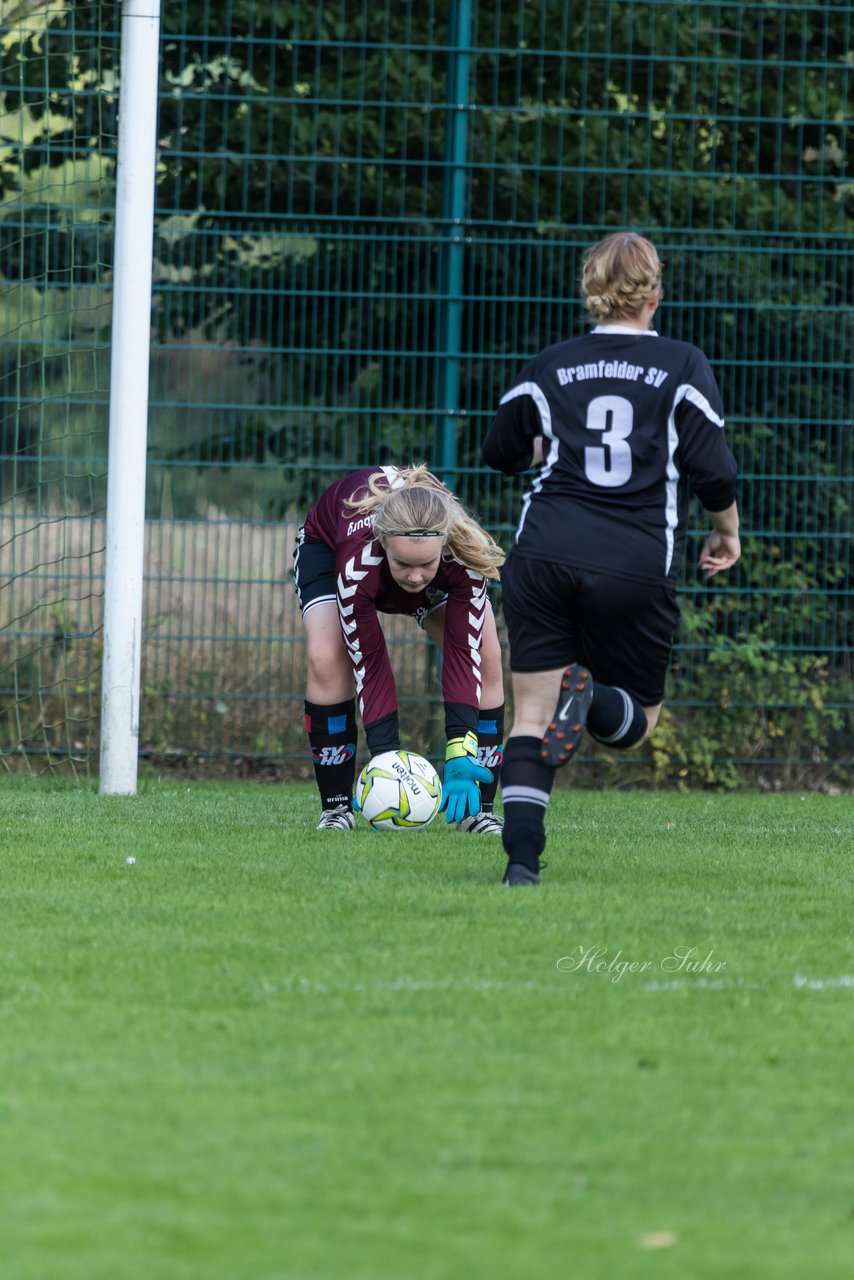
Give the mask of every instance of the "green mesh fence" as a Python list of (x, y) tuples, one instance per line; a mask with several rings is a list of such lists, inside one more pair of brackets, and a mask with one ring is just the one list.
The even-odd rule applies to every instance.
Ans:
[[(655, 738), (619, 775), (640, 781), (834, 785), (847, 783), (852, 759), (851, 558), (854, 194), (847, 157), (854, 5), (660, 2), (512, 3), (196, 3), (185, 0), (163, 8), (148, 495), (149, 520), (142, 732), (146, 754), (245, 763), (299, 759), (304, 648), (289, 573), (294, 531), (308, 503), (344, 469), (390, 461), (429, 461), (498, 536), (509, 539), (523, 490), (480, 466), (479, 443), (505, 387), (530, 354), (583, 326), (576, 281), (582, 250), (609, 230), (631, 226), (653, 237), (666, 263), (660, 331), (702, 345), (716, 370), (742, 475), (743, 561), (726, 582), (701, 583), (691, 567), (706, 527), (698, 509), (681, 594), (683, 621), (666, 709)], [(393, 622), (389, 628), (407, 725), (414, 731), (437, 706), (435, 665), (420, 636)], [(584, 764), (589, 779), (610, 779), (610, 758), (599, 754)], [(91, 155), (110, 156), (110, 135), (92, 128)]]
[(0, 766), (40, 772), (58, 762), (85, 774), (98, 741), (104, 527), (102, 517), (109, 372), (109, 269), (115, 203), (110, 158), (115, 140), (118, 5), (82, 7), (60, 0), (43, 3), (0, 3), (0, 523)]

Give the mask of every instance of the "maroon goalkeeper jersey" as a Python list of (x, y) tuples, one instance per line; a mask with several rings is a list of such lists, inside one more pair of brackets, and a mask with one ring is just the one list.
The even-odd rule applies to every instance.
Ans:
[[(457, 723), (461, 732), (476, 728), (481, 689), (481, 644), (487, 596), (487, 579), (447, 556), (442, 559), (435, 579), (422, 592), (407, 592), (393, 581), (381, 543), (372, 537), (373, 515), (359, 516), (346, 509), (346, 501), (368, 495), (367, 478), (381, 474), (390, 489), (401, 483), (397, 467), (385, 467), (357, 470), (328, 487), (308, 513), (304, 525), (304, 537), (324, 542), (335, 554), (338, 610), (345, 642), (352, 661), (363, 724), (367, 726), (397, 711), (395, 682), (378, 613), (411, 615), (420, 623), (430, 611), (447, 600), (442, 670), (442, 686), (447, 722)], [(454, 712), (449, 721), (448, 707), (454, 703)]]

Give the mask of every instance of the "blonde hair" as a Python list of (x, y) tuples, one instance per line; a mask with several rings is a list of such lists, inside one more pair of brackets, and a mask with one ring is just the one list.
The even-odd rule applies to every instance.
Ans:
[(657, 251), (650, 241), (632, 231), (611, 234), (586, 251), (582, 262), (581, 289), (587, 310), (599, 321), (616, 320), (635, 317), (661, 283), (662, 267)]
[(420, 530), (427, 536), (441, 535), (448, 554), (465, 567), (490, 579), (497, 579), (505, 557), (503, 550), (462, 506), (454, 495), (431, 474), (425, 464), (397, 469), (395, 487), (390, 489), (385, 472), (375, 472), (367, 479), (368, 493), (364, 498), (347, 500), (346, 506), (355, 515), (374, 514), (373, 534), (384, 546), (388, 538), (401, 535), (417, 538)]

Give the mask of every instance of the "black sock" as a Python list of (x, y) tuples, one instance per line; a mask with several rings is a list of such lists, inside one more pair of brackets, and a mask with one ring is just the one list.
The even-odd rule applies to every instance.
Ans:
[(310, 743), (315, 775), (324, 810), (342, 804), (352, 807), (352, 797), (356, 771), (356, 752), (358, 737), (355, 713), (355, 698), (342, 703), (322, 705), (305, 701), (305, 721)]
[(480, 783), (480, 810), (491, 814), (500, 779), (503, 759), (504, 715), (504, 703), (495, 708), (480, 710), (477, 731), (478, 741), (477, 762), (491, 771), (493, 775), (492, 783)]
[(594, 683), (593, 694), (586, 724), (587, 730), (595, 740), (616, 749), (627, 749), (637, 744), (647, 731), (648, 724), (644, 710), (635, 698), (620, 688)]
[(502, 773), (502, 795), (504, 811), (503, 845), (510, 862), (524, 865), (535, 871), (539, 871), (539, 858), (546, 844), (544, 819), (556, 771), (541, 759), (542, 742), (538, 738), (531, 736), (511, 736), (506, 743)]

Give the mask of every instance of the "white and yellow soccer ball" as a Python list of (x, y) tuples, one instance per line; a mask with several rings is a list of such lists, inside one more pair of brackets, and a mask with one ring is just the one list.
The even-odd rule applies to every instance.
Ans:
[(376, 755), (363, 767), (356, 784), (356, 801), (358, 809), (375, 830), (404, 830), (425, 827), (432, 821), (439, 809), (442, 791), (439, 775), (431, 763), (421, 755), (405, 750), (393, 750)]

